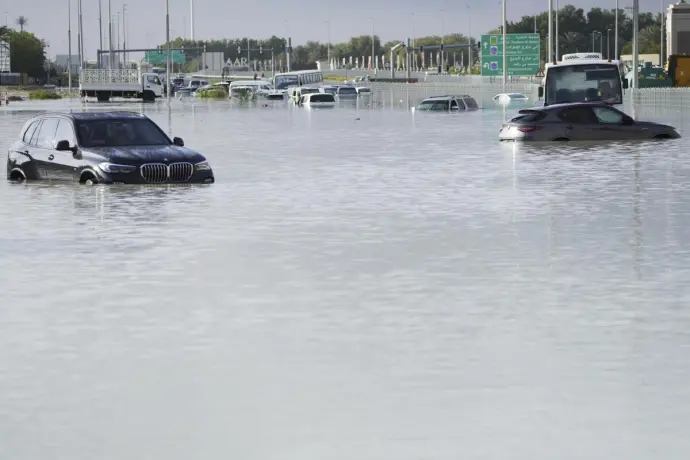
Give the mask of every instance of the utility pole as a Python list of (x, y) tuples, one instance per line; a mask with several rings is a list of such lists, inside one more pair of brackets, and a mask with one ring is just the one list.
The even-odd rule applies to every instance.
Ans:
[(71, 54), (72, 50), (71, 45), (71, 0), (67, 0), (68, 4), (68, 88), (70, 95), (72, 88), (72, 63)]
[(331, 66), (331, 35), (330, 24), (330, 20), (329, 20), (327, 21), (326, 21), (328, 29), (327, 31), (328, 35), (327, 53), (329, 70)]
[(660, 4), (661, 8), (660, 13), (660, 50), (659, 54), (660, 60), (659, 66), (664, 67), (664, 52), (663, 48), (664, 42), (664, 10), (663, 8), (664, 4), (664, 0), (660, 0)]
[[(102, 19), (102, 0), (98, 0), (99, 14), (99, 48), (102, 52), (103, 48), (103, 42)], [(96, 66), (100, 69), (102, 66), (102, 53), (97, 56), (98, 61)]]
[(639, 29), (639, 0), (633, 0), (633, 63), (632, 67), (633, 77), (633, 91), (637, 91), (639, 79), (639, 45), (638, 41)]
[(111, 1), (113, 0), (108, 0), (108, 4), (109, 28), (108, 34), (109, 36), (108, 40), (109, 42), (109, 68), (112, 69), (114, 65), (113, 54), (112, 28), (112, 8)]

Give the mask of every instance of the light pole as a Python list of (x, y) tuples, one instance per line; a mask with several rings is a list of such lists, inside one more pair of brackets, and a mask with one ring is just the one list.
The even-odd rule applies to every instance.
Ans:
[(125, 2), (122, 7), (122, 23), (123, 51), (123, 63), (125, 64), (125, 68), (127, 67), (126, 62), (127, 62), (126, 43), (126, 36), (125, 17), (127, 4)]
[[(445, 45), (444, 44), (445, 26), (444, 15), (445, 17), (445, 11), (446, 10), (443, 9), (439, 10), (441, 17), (441, 45)], [(439, 72), (439, 74), (443, 71), (444, 65), (444, 53), (443, 46), (439, 53), (440, 61), (441, 72)]]
[(328, 66), (330, 70), (331, 64), (331, 28), (330, 30), (331, 25), (330, 20), (326, 20), (327, 28), (327, 33), (328, 39), (327, 48), (327, 52)]
[[(102, 1), (98, 0), (99, 16), (99, 48), (102, 52), (103, 48), (103, 42), (102, 19)], [(97, 57), (98, 61), (97, 64), (97, 68), (101, 69), (102, 65), (102, 54), (99, 53)]]
[(113, 54), (112, 28), (112, 8), (111, 1), (113, 0), (108, 0), (108, 12), (109, 20), (108, 25), (109, 29), (108, 33), (109, 39), (108, 37), (109, 45), (109, 68), (112, 69), (114, 65)]
[(548, 3), (548, 33), (547, 31), (548, 37), (548, 48), (547, 52), (548, 54), (546, 58), (545, 57), (545, 62), (551, 62), (553, 58), (553, 0), (549, 0)]
[[(468, 70), (468, 75), (472, 76), (472, 41), (471, 34), (472, 34), (471, 30), (472, 22), (471, 9), (469, 5), (467, 5), (468, 13)], [(536, 24), (535, 27), (536, 29)]]
[(68, 42), (68, 90), (71, 95), (72, 88), (72, 75), (71, 44), (71, 1), (73, 0), (68, 0)]
[[(506, 51), (507, 33), (506, 4), (506, 0), (502, 0), (502, 32), (503, 44), (502, 48), (503, 57), (502, 61), (503, 67), (503, 85), (505, 86), (507, 83), (507, 58)], [(553, 0), (549, 0), (550, 4)]]
[[(117, 41), (117, 50), (120, 50), (120, 12), (118, 10), (117, 16), (116, 25), (117, 35), (116, 33)], [(117, 64), (117, 66), (118, 70), (121, 66), (120, 65), (121, 58), (120, 60), (120, 54), (118, 52)]]
[(593, 31), (592, 34), (592, 52), (595, 52), (595, 39), (597, 32), (598, 31)]
[(639, 26), (639, 0), (633, 0), (633, 67), (633, 88), (635, 92), (638, 87), (639, 79), (638, 81), (639, 73), (639, 58), (638, 54), (639, 50), (638, 42)]
[(607, 30), (607, 59), (611, 60), (610, 45), (610, 34), (611, 30), (609, 27)]
[(555, 55), (553, 59), (558, 60), (560, 52), (559, 43), (559, 0), (556, 0), (555, 19)]
[(170, 83), (171, 79), (170, 77), (171, 73), (170, 62), (170, 38), (169, 15), (169, 0), (166, 0), (166, 97), (168, 105), (170, 104), (170, 99), (171, 87)]
[(619, 0), (616, 0), (615, 10), (615, 14), (614, 47), (614, 56), (615, 60), (618, 60), (618, 56), (619, 50), (618, 46), (619, 24)]
[(603, 32), (599, 32), (600, 42), (600, 53), (602, 56), (603, 58)]
[(664, 10), (663, 8), (664, 4), (664, 0), (660, 0), (660, 4), (661, 8), (660, 13), (660, 49), (659, 54), (660, 60), (659, 65), (664, 68), (664, 59), (663, 61), (664, 53), (663, 47), (664, 43)]
[(190, 0), (190, 40), (194, 42), (194, 0)]
[(371, 49), (371, 69), (374, 69), (375, 49), (375, 21), (373, 17), (371, 17), (372, 25), (372, 29), (371, 42), (372, 40)]

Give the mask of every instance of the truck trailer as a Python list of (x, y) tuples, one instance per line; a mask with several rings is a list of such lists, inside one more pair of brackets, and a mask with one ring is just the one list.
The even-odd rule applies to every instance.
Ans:
[(145, 73), (137, 69), (81, 69), (79, 91), (83, 98), (89, 97), (95, 98), (100, 102), (106, 102), (115, 97), (120, 98), (139, 99), (150, 102), (163, 95), (163, 85), (157, 73)]

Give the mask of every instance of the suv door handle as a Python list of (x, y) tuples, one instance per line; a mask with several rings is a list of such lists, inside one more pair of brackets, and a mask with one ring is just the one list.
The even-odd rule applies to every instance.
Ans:
[(53, 160), (54, 158), (54, 154), (50, 154), (48, 157), (48, 160)]

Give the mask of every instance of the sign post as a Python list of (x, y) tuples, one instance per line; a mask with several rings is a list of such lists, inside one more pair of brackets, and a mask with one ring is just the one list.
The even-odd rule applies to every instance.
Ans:
[[(539, 34), (506, 34), (506, 48), (507, 76), (534, 76), (540, 68), (540, 39)], [(503, 35), (499, 34), (481, 35), (481, 46), (480, 55), (482, 76), (503, 76)]]

